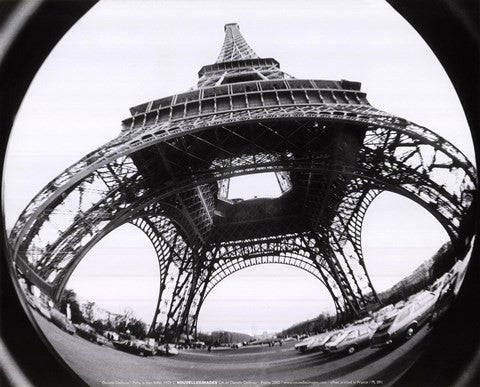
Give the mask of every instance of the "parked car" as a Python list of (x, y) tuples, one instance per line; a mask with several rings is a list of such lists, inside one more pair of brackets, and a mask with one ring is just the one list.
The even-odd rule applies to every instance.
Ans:
[(167, 356), (175, 356), (179, 354), (179, 350), (172, 345), (170, 344), (161, 344), (163, 345), (159, 345), (157, 349), (157, 354)]
[(205, 344), (203, 341), (195, 341), (191, 343), (192, 348), (205, 348), (206, 345)]
[(444, 283), (442, 288), (437, 289), (438, 293), (437, 297), (429, 322), (430, 327), (434, 325), (439, 318), (445, 314), (448, 309), (455, 298), (455, 289), (458, 277), (457, 273), (452, 276), (450, 276), (449, 281)]
[(399, 310), (405, 306), (407, 302), (406, 300), (401, 300), (397, 302), (394, 305), (394, 310)]
[(308, 345), (309, 344), (314, 340), (316, 336), (312, 336), (302, 340), (294, 346), (295, 350), (296, 350), (302, 353), (306, 352)]
[(380, 318), (385, 315), (389, 313), (395, 309), (394, 305), (392, 304), (390, 304), (385, 306), (373, 313), (373, 316), (375, 319)]
[(72, 322), (68, 319), (65, 315), (55, 308), (50, 309), (51, 321), (61, 329), (73, 335), (75, 332), (76, 334), (76, 329)]
[(345, 352), (348, 354), (352, 354), (361, 348), (368, 347), (370, 340), (370, 338), (373, 332), (368, 325), (361, 325), (359, 326), (353, 326), (337, 332), (332, 335), (325, 345), (325, 350), (331, 353), (336, 353)]
[[(468, 265), (470, 259), (470, 255), (469, 256), (465, 258), (462, 260), (457, 261), (450, 271), (450, 272), (455, 278), (454, 295), (456, 296), (460, 290), (462, 284), (466, 274)], [(472, 253), (470, 249), (470, 254)]]
[(133, 340), (127, 340), (113, 341), (113, 347), (122, 351), (134, 354), (141, 356), (152, 356), (156, 354), (157, 350), (153, 347), (149, 345), (145, 342), (141, 340)]
[(324, 350), (324, 345), (335, 332), (326, 332), (321, 334), (315, 335), (305, 339), (299, 343), (296, 344), (294, 348), (298, 351), (302, 353), (318, 351)]
[(98, 335), (97, 333), (95, 342), (100, 345), (104, 345), (108, 343), (108, 339), (103, 336), (99, 334)]
[(393, 314), (395, 314), (404, 306), (407, 301), (401, 301), (397, 302), (394, 306), (394, 304), (390, 304), (378, 310), (372, 314), (372, 319), (370, 324), (373, 331), (377, 328), (382, 324), (384, 320)]
[(44, 298), (40, 297), (37, 297), (33, 296), (33, 301), (37, 310), (41, 313), (40, 314), (44, 316), (47, 320), (51, 320), (50, 306), (49, 308), (48, 303)]
[(28, 304), (34, 309), (36, 309), (35, 297), (27, 290), (25, 290), (24, 295), (25, 293), (25, 298)]
[(438, 295), (428, 291), (424, 291), (417, 295), (395, 314), (389, 318), (385, 319), (381, 326), (376, 330), (371, 339), (370, 343), (371, 347), (381, 347), (391, 344), (396, 341), (408, 340), (428, 321), (432, 314)]
[(76, 325), (76, 333), (81, 337), (89, 341), (93, 342), (97, 342), (97, 334), (94, 328), (89, 325), (85, 323), (81, 323)]
[[(365, 323), (370, 329), (373, 332), (381, 325), (383, 321), (388, 315), (388, 314), (384, 315), (383, 315), (380, 317), (370, 319), (369, 321)], [(391, 311), (390, 313), (392, 313)]]

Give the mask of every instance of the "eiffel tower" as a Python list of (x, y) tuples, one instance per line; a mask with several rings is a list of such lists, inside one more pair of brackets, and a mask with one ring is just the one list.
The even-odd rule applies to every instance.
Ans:
[[(327, 289), (333, 300), (339, 319), (347, 320), (364, 315), (381, 304), (366, 268), (361, 245), (362, 222), (369, 205), (382, 191), (390, 191), (415, 201), (431, 213), (446, 230), (460, 259), (465, 253), (474, 232), (467, 226), (477, 185), (475, 168), (457, 148), (430, 130), (370, 106), (359, 82), (295, 78), (282, 71), (276, 59), (259, 57), (245, 41), (236, 22), (225, 25), (225, 38), (217, 62), (200, 68), (197, 88), (132, 107), (118, 137), (90, 153), (56, 177), (34, 198), (20, 216), (9, 238), (16, 273), (58, 303), (73, 270), (91, 248), (110, 232), (126, 223), (135, 224), (151, 241), (157, 254), (160, 271), (160, 288), (151, 333), (159, 323), (172, 338), (195, 333), (199, 312), (207, 296), (218, 283), (236, 271), (255, 265), (273, 263), (295, 266), (315, 276)], [(230, 180), (239, 176), (266, 172), (275, 177), (281, 194), (276, 198), (234, 200), (229, 197)]]

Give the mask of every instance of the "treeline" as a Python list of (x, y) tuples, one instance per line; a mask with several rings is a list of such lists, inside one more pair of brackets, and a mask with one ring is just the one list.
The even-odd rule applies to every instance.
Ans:
[(280, 332), (277, 336), (282, 337), (297, 335), (301, 335), (305, 334), (310, 335), (320, 333), (326, 330), (328, 330), (334, 327), (336, 322), (336, 317), (328, 314), (324, 312), (317, 317), (313, 319), (302, 322), (294, 325)]
[(408, 297), (424, 289), (431, 284), (438, 278), (451, 268), (454, 264), (456, 259), (454, 250), (450, 242), (447, 242), (429, 259), (424, 262), (418, 267), (408, 276), (389, 289), (379, 293), (378, 295), (383, 304), (387, 305), (395, 303)]
[(98, 333), (102, 334), (107, 331), (115, 332), (121, 335), (132, 335), (139, 339), (144, 339), (147, 335), (147, 326), (143, 321), (135, 317), (131, 311), (127, 311), (122, 315), (117, 315), (112, 319), (95, 319), (94, 309), (96, 306), (94, 302), (89, 302), (85, 303), (82, 314), (82, 309), (78, 300), (77, 294), (72, 289), (66, 289), (63, 293), (60, 303), (60, 310), (62, 313), (67, 314), (67, 305), (70, 305), (71, 321), (76, 324), (86, 323), (92, 326)]
[(235, 343), (246, 342), (253, 340), (253, 337), (247, 334), (235, 332), (223, 331), (215, 331), (209, 334), (198, 332), (197, 337), (198, 341), (203, 341), (206, 345), (219, 346), (222, 344), (226, 344), (230, 345)]
[[(456, 258), (454, 250), (450, 242), (447, 242), (429, 259), (425, 261), (408, 276), (387, 290), (377, 294), (384, 305), (393, 304), (410, 296), (424, 289), (431, 284), (453, 266)], [(279, 333), (278, 336), (287, 336), (307, 334), (309, 335), (319, 333), (335, 327), (336, 322), (336, 318), (325, 313), (321, 313), (318, 317), (292, 326)]]

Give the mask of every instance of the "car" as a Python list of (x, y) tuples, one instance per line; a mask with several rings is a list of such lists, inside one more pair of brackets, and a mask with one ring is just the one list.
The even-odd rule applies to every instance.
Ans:
[[(455, 283), (453, 291), (455, 296), (457, 295), (460, 290), (462, 284), (466, 274), (469, 261), (471, 255), (470, 255), (462, 260), (457, 261), (455, 265), (451, 268), (450, 272), (455, 279)], [(470, 249), (470, 254), (471, 254), (471, 250)]]
[(442, 288), (446, 283), (450, 282), (451, 277), (452, 279), (453, 274), (449, 272), (447, 272), (440, 277), (430, 286), (429, 286), (428, 290), (432, 292), (435, 292)]
[(370, 320), (365, 323), (370, 329), (373, 332), (381, 325), (383, 321), (386, 317), (387, 316), (393, 312), (390, 312), (381, 316), (377, 316), (376, 318), (372, 317)]
[(195, 341), (191, 343), (192, 348), (204, 348), (206, 346), (204, 342), (202, 341)]
[(179, 354), (179, 350), (172, 345), (170, 344), (161, 344), (163, 345), (159, 345), (157, 349), (157, 353), (158, 355), (171, 356), (175, 356)]
[(370, 342), (370, 337), (372, 336), (373, 332), (368, 325), (361, 325), (357, 326), (353, 326), (334, 333), (329, 339), (324, 346), (325, 350), (330, 353), (343, 353), (352, 354), (361, 348), (368, 347)]
[(157, 351), (155, 348), (149, 345), (145, 341), (134, 339), (136, 340), (125, 340), (113, 341), (113, 346), (117, 349), (126, 352), (139, 355), (140, 356), (151, 356), (156, 355)]
[(395, 309), (394, 305), (392, 304), (390, 304), (385, 306), (373, 313), (373, 317), (375, 318), (380, 317), (390, 312)]
[(395, 305), (391, 304), (389, 304), (374, 312), (373, 311), (372, 317), (372, 321), (376, 323), (382, 323), (385, 318), (393, 313), (397, 312), (402, 307), (399, 303), (400, 307), (395, 307)]
[(327, 332), (309, 337), (298, 343), (294, 346), (295, 350), (296, 350), (302, 353), (320, 351), (324, 349), (324, 345), (333, 334), (335, 332)]
[(108, 343), (108, 339), (103, 336), (99, 334), (98, 335), (97, 333), (95, 342), (100, 345), (104, 345)]
[(27, 302), (33, 309), (37, 309), (37, 307), (35, 301), (35, 297), (27, 290), (23, 293), (25, 294), (25, 298)]
[(51, 320), (50, 306), (49, 308), (48, 303), (44, 298), (40, 296), (36, 297), (34, 295), (33, 300), (36, 308), (40, 313), (40, 314), (48, 320)]
[(77, 335), (89, 341), (93, 342), (97, 342), (97, 334), (94, 328), (89, 325), (85, 323), (81, 323), (76, 325), (76, 331)]
[(449, 281), (444, 283), (442, 287), (438, 289), (438, 294), (437, 299), (434, 306), (432, 314), (429, 321), (429, 327), (433, 326), (440, 317), (444, 315), (452, 303), (455, 298), (455, 287), (457, 282), (458, 276), (457, 272), (452, 276), (450, 276)]
[(73, 335), (74, 334), (76, 333), (76, 329), (72, 322), (62, 313), (57, 309), (53, 307), (50, 311), (51, 319), (52, 322), (61, 329)]
[(376, 330), (371, 339), (370, 344), (372, 348), (387, 346), (397, 341), (408, 340), (430, 319), (439, 295), (428, 291), (424, 291), (414, 297), (402, 308), (395, 314), (384, 320), (381, 326)]
[(310, 342), (307, 347), (306, 351), (309, 352), (321, 351), (325, 351), (325, 345), (329, 340), (336, 332), (337, 331), (333, 331), (329, 332), (326, 332), (316, 336), (315, 339)]
[(306, 352), (308, 345), (309, 344), (313, 341), (316, 336), (312, 336), (302, 340), (294, 346), (295, 350), (296, 350), (302, 353)]

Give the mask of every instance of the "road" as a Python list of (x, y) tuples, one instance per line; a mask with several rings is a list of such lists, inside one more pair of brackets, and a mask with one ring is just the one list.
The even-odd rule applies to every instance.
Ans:
[(266, 384), (343, 385), (390, 385), (410, 367), (421, 353), (426, 340), (422, 340), (428, 333), (426, 328), (421, 329), (411, 340), (395, 348), (383, 349), (363, 349), (351, 355), (331, 355), (319, 353), (301, 354), (294, 350), (294, 342), (286, 343), (282, 346), (268, 347), (249, 347), (238, 349), (215, 350), (209, 353), (205, 350), (182, 350), (178, 356), (169, 358), (158, 356), (145, 358), (122, 352), (108, 346), (101, 346), (89, 342), (77, 336), (72, 336), (56, 327), (34, 311), (37, 322), (42, 330), (59, 354), (74, 371), (91, 386), (122, 385), (197, 384)]

